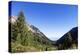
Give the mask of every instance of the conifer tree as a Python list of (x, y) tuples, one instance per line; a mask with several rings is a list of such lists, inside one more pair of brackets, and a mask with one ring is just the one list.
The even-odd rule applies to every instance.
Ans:
[(17, 38), (18, 36), (17, 40), (23, 45), (25, 45), (25, 43), (27, 32), (27, 27), (25, 22), (25, 18), (23, 12), (21, 10), (18, 16), (17, 23), (18, 30), (18, 34)]

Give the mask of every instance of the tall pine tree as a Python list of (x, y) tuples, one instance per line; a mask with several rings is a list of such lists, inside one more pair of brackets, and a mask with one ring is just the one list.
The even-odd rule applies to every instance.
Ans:
[(25, 18), (23, 12), (24, 11), (20, 11), (17, 19), (15, 23), (13, 24), (11, 24), (11, 41), (17, 42), (18, 43), (24, 45), (27, 43), (26, 41), (28, 34), (28, 29), (26, 25)]
[(17, 23), (18, 30), (17, 41), (19, 41), (20, 44), (25, 45), (25, 41), (27, 36), (27, 30), (28, 32), (27, 28), (24, 15), (22, 11), (21, 10), (18, 16)]

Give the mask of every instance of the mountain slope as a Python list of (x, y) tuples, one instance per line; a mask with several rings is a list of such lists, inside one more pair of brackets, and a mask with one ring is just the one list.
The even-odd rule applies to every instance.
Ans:
[(78, 45), (77, 47), (78, 43), (78, 27), (74, 27), (76, 28), (73, 28), (68, 32), (62, 36), (59, 40), (57, 40), (56, 44), (58, 45), (59, 49), (63, 49), (74, 48), (73, 45), (74, 44), (77, 49)]
[[(25, 23), (25, 18), (23, 12), (20, 12), (19, 15), (16, 20), (13, 18), (10, 18), (9, 23), (11, 27), (10, 31), (11, 29), (11, 40), (10, 45), (11, 43), (11, 48), (9, 48), (11, 53), (12, 51), (13, 53), (16, 52), (21, 52), (34, 51), (42, 51), (53, 50), (50, 48), (54, 45), (52, 45), (52, 41), (47, 38), (38, 28), (32, 25), (30, 25), (27, 23)], [(15, 20), (12, 20), (10, 19), (14, 19)], [(27, 25), (26, 26), (26, 24), (27, 24)]]

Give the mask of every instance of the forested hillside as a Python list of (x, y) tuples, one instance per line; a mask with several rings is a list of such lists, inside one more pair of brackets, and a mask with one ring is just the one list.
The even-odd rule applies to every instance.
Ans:
[(68, 32), (62, 36), (59, 40), (57, 40), (56, 44), (58, 44), (58, 48), (59, 50), (64, 49), (73, 49), (74, 47), (74, 49), (78, 48), (78, 27), (75, 27), (73, 28)]
[(12, 23), (10, 19), (9, 26), (11, 26), (11, 49), (10, 47), (11, 52), (21, 52), (34, 51), (44, 51), (51, 50), (52, 44), (51, 40), (49, 40), (42, 32), (41, 33), (39, 29), (32, 25), (30, 26), (35, 32), (30, 31), (32, 30), (28, 30), (28, 25), (26, 25), (25, 18), (23, 13), (22, 10), (19, 14), (17, 19), (16, 22)]

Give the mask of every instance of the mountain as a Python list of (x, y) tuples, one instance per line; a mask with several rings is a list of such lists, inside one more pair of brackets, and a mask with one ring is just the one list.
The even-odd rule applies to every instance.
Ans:
[(78, 27), (75, 27), (73, 28), (68, 32), (61, 37), (61, 38), (57, 40), (56, 44), (58, 45), (58, 49), (64, 49), (75, 48), (73, 47), (77, 48), (78, 46)]
[(43, 34), (38, 28), (33, 25), (29, 26), (32, 27), (30, 28), (36, 32), (33, 33), (40, 35), (38, 36), (42, 37), (43, 40), (51, 43), (52, 45), (53, 43), (53, 41), (47, 38), (46, 35)]
[[(11, 32), (11, 37), (10, 35), (11, 39), (11, 43), (9, 44), (11, 44), (11, 48), (9, 48), (10, 50), (10, 52), (19, 52), (32, 51), (45, 51), (49, 50), (47, 51), (52, 50), (53, 42), (53, 41), (47, 38), (38, 28), (33, 25), (31, 25), (27, 22), (28, 23), (25, 23), (23, 18), (21, 16), (23, 16), (22, 13), (19, 18), (19, 16), (17, 17), (13, 17), (13, 16), (9, 18), (9, 23), (11, 26), (11, 30), (10, 28)], [(17, 18), (17, 19), (16, 20), (16, 18)], [(18, 49), (19, 48), (21, 49)]]
[[(47, 39), (47, 41), (52, 43), (52, 40), (49, 40), (38, 28), (33, 25), (30, 25), (27, 21), (26, 25), (28, 29), (28, 31), (31, 31), (31, 33), (36, 34), (43, 39), (44, 39), (45, 42)], [(14, 24), (16, 21), (17, 20), (17, 16), (11, 16), (10, 19), (12, 24)]]
[[(28, 29), (28, 31), (32, 31), (30, 32), (40, 35), (38, 36), (42, 36), (46, 39), (50, 41), (52, 41), (48, 39), (38, 28), (33, 25), (30, 25), (27, 21), (26, 25)], [(11, 16), (10, 20), (11, 18), (11, 23), (12, 23), (16, 22), (17, 18), (17, 16)]]

